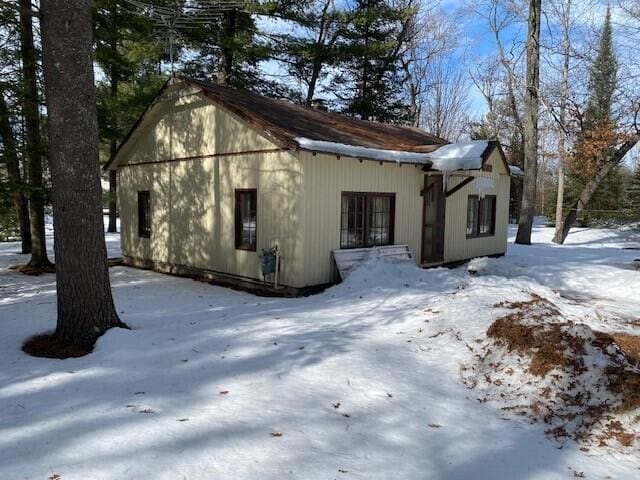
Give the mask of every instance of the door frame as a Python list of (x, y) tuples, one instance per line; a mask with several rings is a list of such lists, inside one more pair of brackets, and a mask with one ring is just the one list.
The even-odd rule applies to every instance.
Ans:
[[(421, 253), (420, 262), (422, 265), (427, 264), (431, 264), (442, 263), (444, 260), (445, 240), (446, 218), (446, 198), (444, 189), (445, 183), (444, 174), (438, 174), (434, 175), (424, 174), (424, 184), (422, 194), (423, 199), (422, 204), (421, 237)], [(440, 222), (435, 223), (436, 227), (434, 230), (434, 239), (435, 237), (435, 231), (438, 225), (442, 225), (438, 232), (442, 238), (442, 250), (437, 258), (432, 256), (428, 258), (426, 257), (425, 244), (425, 229), (427, 202), (427, 191), (428, 187), (427, 183), (430, 176), (440, 178), (440, 190), (439, 194), (436, 198), (440, 200), (438, 207), (438, 215), (440, 218)]]

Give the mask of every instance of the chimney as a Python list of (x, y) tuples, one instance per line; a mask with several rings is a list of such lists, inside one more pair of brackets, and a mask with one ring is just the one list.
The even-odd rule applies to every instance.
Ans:
[(311, 102), (311, 108), (322, 111), (328, 111), (328, 108), (325, 103), (324, 99), (317, 98), (319, 99), (313, 99)]

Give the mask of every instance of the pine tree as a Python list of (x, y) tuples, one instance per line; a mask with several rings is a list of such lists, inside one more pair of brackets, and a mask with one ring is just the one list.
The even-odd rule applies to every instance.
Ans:
[(617, 72), (618, 66), (613, 43), (613, 37), (610, 8), (608, 8), (600, 36), (598, 49), (598, 53), (590, 69), (589, 90), (589, 98), (583, 121), (583, 130), (588, 131), (596, 128), (611, 121), (611, 109), (617, 82)]
[(51, 265), (48, 259), (45, 236), (45, 215), (44, 210), (45, 196), (43, 176), (43, 159), (44, 151), (42, 135), (40, 127), (39, 97), (37, 71), (37, 59), (38, 55), (34, 40), (33, 18), (34, 14), (30, 0), (19, 0), (20, 14), (20, 47), (22, 64), (23, 110), (26, 144), (25, 150), (28, 166), (29, 202), (31, 241), (31, 257), (28, 264), (29, 270), (38, 271), (50, 269)]
[[(97, 83), (98, 119), (102, 164), (115, 154), (117, 146), (135, 120), (145, 108), (166, 80), (166, 76), (158, 73), (156, 68), (162, 53), (161, 47), (153, 42), (153, 25), (150, 19), (132, 13), (128, 8), (125, 0), (95, 0), (93, 4), (95, 60), (105, 74), (104, 79)], [(116, 232), (116, 170), (109, 170), (110, 187), (109, 196), (109, 220), (108, 231)]]
[(341, 35), (342, 56), (343, 66), (331, 83), (331, 88), (338, 99), (338, 106), (345, 113), (363, 119), (391, 123), (407, 122), (409, 118), (409, 111), (402, 94), (402, 69), (400, 59), (409, 37), (413, 8), (409, 2), (395, 6), (383, 0), (356, 0), (347, 25)]
[(589, 95), (574, 153), (568, 160), (568, 180), (574, 176), (580, 181), (574, 182), (569, 181), (567, 197), (572, 195), (571, 190), (577, 188), (575, 195), (576, 200), (569, 203), (564, 221), (554, 236), (553, 241), (562, 244), (566, 238), (573, 223), (589, 205), (606, 178), (616, 167), (629, 150), (635, 145), (637, 139), (631, 139), (616, 147), (619, 142), (616, 126), (611, 119), (611, 109), (617, 82), (617, 61), (613, 44), (613, 36), (610, 10), (608, 9), (600, 35), (598, 53), (590, 69), (589, 88)]
[(280, 15), (297, 26), (289, 32), (276, 35), (276, 53), (281, 61), (286, 65), (290, 76), (303, 84), (306, 91), (301, 92), (297, 95), (299, 102), (309, 106), (316, 97), (320, 83), (327, 77), (329, 67), (339, 67), (340, 48), (339, 39), (347, 21), (347, 15), (345, 10), (338, 8), (333, 0), (311, 0), (303, 2), (294, 2), (290, 5), (282, 5)]
[(635, 167), (629, 182), (625, 191), (625, 200), (624, 205), (630, 212), (631, 217), (635, 220), (640, 220), (640, 162), (638, 162)]
[[(260, 67), (261, 62), (269, 60), (273, 55), (272, 45), (262, 38), (255, 17), (250, 11), (240, 10), (228, 10), (220, 17), (205, 24), (196, 24), (182, 33), (186, 46), (196, 54), (185, 58), (183, 72), (193, 77), (240, 89), (250, 90), (267, 95), (280, 96), (285, 89), (281, 89), (276, 82), (267, 79)], [(272, 13), (272, 4), (255, 4), (254, 8), (262, 14)], [(194, 7), (199, 3), (195, 0)]]
[[(41, 11), (44, 81), (48, 107), (48, 126), (50, 142), (50, 166), (52, 174), (52, 192), (55, 223), (54, 244), (56, 257), (57, 325), (52, 341), (62, 347), (73, 345), (90, 349), (98, 337), (110, 328), (122, 325), (116, 313), (111, 293), (102, 220), (98, 152), (98, 136), (92, 52), (92, 21), (89, 0), (42, 0)], [(69, 95), (70, 84), (74, 86), (73, 95)]]

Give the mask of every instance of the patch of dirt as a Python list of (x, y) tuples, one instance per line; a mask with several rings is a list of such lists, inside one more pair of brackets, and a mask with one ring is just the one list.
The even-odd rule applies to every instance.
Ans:
[(25, 275), (33, 276), (37, 276), (48, 273), (55, 273), (55, 265), (51, 263), (43, 266), (33, 266), (28, 264), (20, 265), (14, 265), (9, 268)]
[(461, 369), (463, 379), (469, 388), (477, 389), (483, 393), (478, 401), (495, 403), (501, 411), (527, 417), (534, 421), (542, 421), (548, 424), (547, 434), (558, 440), (570, 438), (580, 443), (596, 446), (605, 446), (614, 442), (624, 447), (632, 447), (640, 434), (640, 337), (626, 334), (596, 332), (584, 324), (565, 319), (553, 302), (532, 294), (529, 301), (496, 304), (495, 307), (511, 310), (508, 314), (497, 319), (489, 327), (486, 338), (474, 351), (477, 361)]
[(638, 364), (640, 364), (640, 336), (625, 334), (619, 333), (621, 334), (613, 334), (612, 337), (615, 343), (626, 355), (634, 360)]
[(42, 334), (31, 337), (24, 342), (22, 349), (26, 354), (36, 357), (58, 359), (75, 358), (84, 356), (92, 352), (92, 348), (88, 348), (80, 345), (73, 345), (57, 340), (54, 335), (50, 334)]

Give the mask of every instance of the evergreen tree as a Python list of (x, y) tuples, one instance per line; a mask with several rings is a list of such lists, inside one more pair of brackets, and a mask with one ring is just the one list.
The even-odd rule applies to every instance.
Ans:
[(31, 0), (19, 0), (20, 38), (20, 48), (22, 71), (23, 114), (25, 125), (25, 155), (28, 166), (29, 202), (31, 241), (31, 257), (28, 263), (29, 269), (35, 272), (50, 269), (51, 265), (48, 259), (45, 236), (45, 191), (43, 173), (44, 144), (40, 127), (40, 93), (38, 89), (38, 61), (39, 53), (36, 48), (34, 37), (33, 19), (35, 15), (32, 9)]
[(282, 17), (294, 23), (297, 27), (288, 32), (276, 35), (277, 42), (276, 53), (279, 59), (284, 62), (291, 77), (304, 85), (305, 91), (299, 93), (297, 100), (309, 106), (316, 97), (320, 83), (327, 78), (329, 67), (339, 66), (340, 50), (339, 38), (341, 33), (345, 27), (348, 16), (345, 10), (336, 7), (334, 0), (311, 0), (281, 6), (281, 13)]
[(611, 121), (611, 109), (617, 82), (617, 72), (618, 66), (613, 43), (613, 37), (610, 8), (608, 8), (600, 36), (597, 55), (590, 69), (589, 90), (589, 99), (585, 113), (583, 130), (591, 130)]
[(362, 119), (393, 123), (408, 122), (409, 112), (400, 87), (403, 83), (403, 72), (400, 60), (408, 41), (414, 9), (411, 2), (392, 4), (383, 0), (357, 0), (346, 25), (341, 34), (342, 67), (331, 83), (331, 89), (338, 99), (338, 107), (345, 113)]
[[(54, 240), (56, 259), (57, 325), (52, 339), (52, 348), (60, 347), (59, 356), (70, 344), (90, 350), (97, 338), (110, 328), (122, 326), (115, 309), (111, 293), (101, 208), (98, 162), (98, 135), (95, 90), (92, 56), (92, 20), (89, 0), (43, 0), (41, 7), (44, 81), (47, 100), (53, 204), (55, 221)], [(73, 95), (69, 95), (69, 87), (72, 83), (74, 87)]]
[(598, 194), (598, 189), (607, 184), (605, 180), (610, 173), (614, 171), (623, 157), (634, 145), (636, 141), (630, 140), (617, 147), (619, 140), (616, 127), (611, 118), (611, 109), (617, 82), (617, 61), (613, 44), (613, 36), (610, 10), (608, 9), (600, 35), (598, 52), (590, 70), (589, 85), (589, 96), (581, 124), (581, 130), (575, 143), (575, 151), (568, 160), (566, 198), (576, 197), (566, 208), (567, 214), (561, 226), (557, 228), (553, 241), (557, 243), (563, 243), (572, 225)]
[[(265, 95), (281, 96), (286, 89), (281, 88), (277, 82), (268, 79), (261, 68), (261, 64), (271, 59), (273, 55), (273, 47), (270, 42), (266, 41), (258, 28), (254, 12), (242, 10), (229, 10), (218, 18), (203, 24), (194, 23), (192, 27), (182, 32), (186, 46), (196, 54), (184, 59), (184, 73), (193, 77), (240, 89), (252, 90)], [(270, 3), (253, 5), (257, 13), (268, 14), (273, 13), (274, 6)], [(192, 6), (197, 7), (198, 1), (196, 0)]]
[[(160, 46), (152, 42), (153, 34), (153, 25), (150, 19), (132, 13), (127, 7), (125, 0), (95, 0), (93, 4), (95, 59), (104, 74), (104, 79), (97, 83), (98, 118), (101, 159), (102, 164), (115, 154), (117, 146), (135, 120), (146, 107), (166, 79), (156, 68), (161, 58), (162, 51)], [(108, 231), (116, 232), (116, 172), (112, 169), (109, 173), (109, 220)]]
[(624, 205), (626, 209), (628, 209), (631, 216), (634, 220), (640, 220), (640, 162), (638, 162), (635, 167), (625, 190), (625, 198)]

